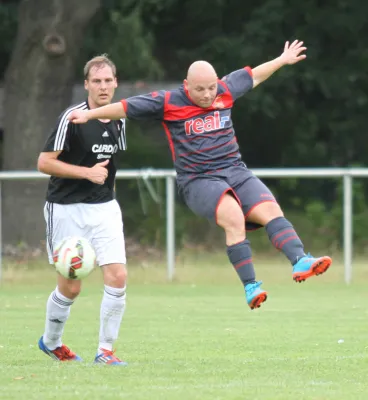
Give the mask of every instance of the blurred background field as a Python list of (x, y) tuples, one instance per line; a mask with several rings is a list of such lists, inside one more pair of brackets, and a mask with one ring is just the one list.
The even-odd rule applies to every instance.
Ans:
[(251, 395), (254, 400), (293, 400), (297, 399), (316, 400), (365, 400), (368, 392), (367, 373), (367, 274), (364, 260), (355, 263), (353, 284), (347, 286), (343, 281), (343, 267), (338, 258), (326, 274), (302, 284), (292, 282), (290, 266), (281, 257), (268, 258), (256, 257), (258, 277), (263, 280), (269, 295), (267, 302), (258, 310), (251, 312), (246, 304), (242, 288), (223, 254), (179, 254), (175, 282), (167, 283), (165, 265), (161, 262), (142, 264), (132, 262), (129, 268), (128, 305), (119, 339), (116, 344), (117, 354), (129, 362), (128, 368), (101, 368), (92, 365), (98, 335), (99, 311), (102, 289), (99, 270), (86, 279), (81, 296), (73, 306), (70, 320), (66, 326), (64, 341), (86, 360), (80, 364), (57, 364), (37, 349), (37, 340), (43, 332), (45, 302), (55, 283), (53, 269), (39, 262), (29, 265), (10, 265), (5, 269), (0, 292), (1, 301), (0, 314), (0, 376), (1, 398), (5, 400), (58, 399), (170, 399), (244, 399)]
[[(147, 255), (143, 253), (129, 259), (128, 265), (129, 283), (134, 284), (161, 284), (165, 285), (188, 284), (198, 284), (202, 283), (218, 285), (229, 284), (238, 285), (238, 278), (225, 253), (218, 251), (205, 251), (191, 250), (181, 251), (176, 254), (175, 267), (175, 273), (172, 283), (168, 280), (165, 254), (160, 252), (158, 257), (152, 250), (148, 250)], [(35, 286), (39, 282), (41, 286), (55, 279), (55, 272), (54, 267), (49, 265), (45, 257), (36, 256), (30, 260), (9, 258), (3, 259), (3, 273), (1, 285), (2, 289), (8, 287), (30, 283)], [(274, 250), (265, 255), (255, 252), (254, 261), (257, 274), (257, 278), (277, 284), (291, 283), (291, 265), (285, 257)], [(341, 255), (337, 254), (333, 259), (333, 265), (326, 275), (326, 279), (332, 283), (344, 285), (344, 268)], [(360, 284), (368, 281), (368, 271), (365, 266), (364, 257), (354, 261), (353, 270), (353, 284)], [(88, 277), (88, 282), (97, 283), (101, 279), (100, 272), (97, 267), (92, 275)]]

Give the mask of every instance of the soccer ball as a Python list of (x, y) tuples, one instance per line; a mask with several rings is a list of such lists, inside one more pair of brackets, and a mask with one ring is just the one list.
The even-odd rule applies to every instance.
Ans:
[(56, 270), (65, 278), (70, 279), (80, 280), (88, 276), (94, 268), (96, 263), (96, 255), (91, 245), (87, 239), (80, 237), (71, 237), (63, 239), (57, 246), (53, 254), (53, 259)]

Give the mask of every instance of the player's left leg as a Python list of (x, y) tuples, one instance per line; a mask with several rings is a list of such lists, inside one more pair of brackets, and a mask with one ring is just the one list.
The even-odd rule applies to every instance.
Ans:
[(127, 271), (125, 266), (126, 262), (125, 245), (122, 216), (118, 203), (115, 201), (98, 205), (101, 218), (98, 225), (95, 226), (90, 239), (96, 253), (97, 264), (101, 267), (104, 281), (104, 292), (101, 304), (100, 313), (100, 321), (99, 342), (95, 359), (95, 363), (124, 366), (126, 363), (115, 356), (113, 346), (118, 337), (122, 320), (126, 306), (126, 289)]
[(256, 276), (252, 258), (252, 254), (249, 241), (246, 238), (243, 212), (240, 203), (232, 189), (226, 181), (226, 172), (225, 175), (211, 176), (205, 175), (186, 181), (182, 180), (179, 185), (180, 191), (188, 207), (196, 214), (207, 219), (221, 227), (225, 233), (227, 252), (228, 257), (244, 287), (247, 303), (251, 309), (258, 308), (267, 298), (267, 292), (260, 288), (261, 281), (256, 282)]
[(279, 205), (271, 192), (264, 183), (257, 178), (249, 169), (245, 170), (239, 167), (239, 171), (234, 170), (232, 176), (237, 185), (235, 185), (235, 192), (242, 202), (242, 206), (248, 230), (258, 228), (264, 226), (271, 242), (275, 248), (283, 252), (289, 260), (293, 266), (293, 280), (300, 282), (312, 276), (322, 274), (330, 267), (332, 260), (327, 256), (315, 258), (305, 254), (304, 246), (293, 226), (285, 217)]
[(265, 227), (270, 240), (275, 248), (282, 251), (293, 265), (293, 279), (298, 282), (304, 281), (312, 276), (319, 275), (327, 271), (332, 262), (331, 257), (325, 256), (316, 258), (305, 254), (303, 244), (291, 223), (285, 218), (279, 205), (275, 202), (265, 202), (256, 205), (247, 216), (247, 221), (259, 224)]
[(104, 281), (104, 292), (100, 312), (100, 327), (98, 348), (95, 360), (96, 363), (103, 363), (113, 365), (126, 365), (126, 363), (115, 356), (113, 348), (113, 344), (117, 340), (126, 305), (126, 284), (127, 272), (124, 264), (108, 264), (102, 266)]

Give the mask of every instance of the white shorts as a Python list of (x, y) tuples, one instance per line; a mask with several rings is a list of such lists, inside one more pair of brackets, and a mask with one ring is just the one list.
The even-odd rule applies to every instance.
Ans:
[(53, 259), (52, 254), (57, 245), (62, 239), (72, 236), (80, 236), (89, 240), (94, 249), (96, 254), (97, 264), (100, 266), (113, 263), (119, 263), (126, 264), (125, 242), (124, 237), (122, 215), (118, 202), (113, 200), (105, 203), (93, 204), (78, 203), (65, 205), (46, 202), (44, 209), (44, 215), (46, 223), (47, 253), (48, 252), (49, 263), (53, 265)]

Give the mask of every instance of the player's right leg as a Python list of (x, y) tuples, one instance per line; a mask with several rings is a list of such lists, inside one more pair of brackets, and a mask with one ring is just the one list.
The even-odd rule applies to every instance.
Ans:
[(96, 356), (94, 362), (98, 364), (114, 366), (125, 366), (128, 364), (117, 357), (113, 349), (120, 332), (120, 328), (126, 307), (126, 291), (127, 277), (125, 244), (122, 215), (119, 205), (116, 200), (106, 203), (93, 205), (94, 213), (100, 215), (100, 220), (96, 221), (97, 225), (94, 230), (94, 234), (91, 242), (95, 250), (97, 263), (102, 270), (104, 283), (104, 290), (100, 310), (100, 322), (99, 341)]
[(45, 330), (43, 335), (39, 340), (38, 344), (40, 349), (46, 354), (52, 358), (59, 361), (81, 361), (81, 358), (62, 343), (62, 336), (65, 324), (69, 316), (71, 307), (81, 288), (81, 282), (67, 279), (58, 275), (58, 283), (56, 288), (50, 295), (47, 302)]
[(225, 232), (228, 256), (244, 286), (246, 295), (247, 302), (251, 309), (258, 308), (267, 298), (267, 292), (260, 288), (261, 282), (256, 282), (255, 277), (255, 272), (253, 264), (250, 243), (246, 238), (244, 219), (242, 210), (238, 202), (231, 191), (224, 194), (219, 201), (217, 208), (216, 215), (217, 224), (223, 228)]
[[(70, 314), (70, 309), (81, 289), (81, 282), (64, 278), (58, 274), (57, 279), (57, 285), (54, 291), (50, 295), (47, 302), (46, 311), (46, 315), (45, 330), (38, 343), (40, 350), (52, 358), (59, 361), (79, 361), (82, 359), (71, 351), (67, 346), (62, 343), (62, 336), (65, 324)], [(47, 227), (47, 247), (49, 263), (53, 265), (53, 250), (56, 246), (63, 238), (74, 235), (79, 235), (83, 236), (65, 211), (64, 206), (47, 203), (44, 210)]]
[(267, 298), (267, 293), (260, 288), (261, 282), (256, 282), (255, 277), (255, 272), (253, 264), (250, 243), (246, 238), (243, 213), (237, 198), (230, 187), (224, 179), (213, 177), (201, 177), (187, 182), (181, 191), (188, 206), (193, 212), (214, 222), (224, 229), (226, 237), (227, 252), (229, 259), (237, 273), (244, 286), (247, 302), (251, 309), (258, 308)]
[(322, 274), (327, 271), (332, 262), (331, 257), (325, 256), (316, 258), (304, 252), (304, 245), (293, 226), (285, 217), (280, 207), (275, 198), (267, 186), (244, 167), (241, 166), (233, 168), (230, 175), (233, 182), (235, 182), (234, 188), (237, 195), (240, 199), (248, 228), (255, 228), (264, 226), (271, 242), (275, 248), (282, 251), (289, 260), (293, 267), (293, 279), (299, 283), (313, 276)]

